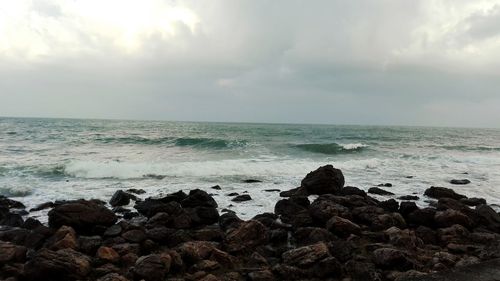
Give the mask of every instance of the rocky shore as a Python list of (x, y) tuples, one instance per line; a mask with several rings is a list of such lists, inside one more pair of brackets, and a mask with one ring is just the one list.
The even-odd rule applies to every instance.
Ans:
[[(216, 201), (205, 190), (191, 190), (188, 194), (181, 192), (140, 200), (136, 196), (141, 190), (117, 191), (110, 201), (86, 200), (51, 202), (41, 205), (37, 209), (50, 208), (47, 226), (29, 216), (22, 203), (0, 196), (0, 280), (97, 280), (101, 281), (220, 280), (417, 280), (427, 274), (480, 263), (500, 257), (500, 215), (481, 198), (468, 198), (444, 187), (430, 187), (424, 194), (404, 196), (401, 203), (393, 199), (379, 201), (367, 194), (373, 193), (390, 198), (389, 184), (370, 189), (368, 193), (356, 187), (345, 186), (342, 172), (328, 164), (306, 175), (300, 187), (280, 193), (283, 198), (276, 203), (274, 213), (264, 213), (244, 222), (231, 210), (219, 210)], [(419, 208), (413, 201), (419, 196), (424, 196), (432, 200), (431, 207)], [(134, 210), (122, 207), (135, 200)], [(317, 195), (313, 201), (309, 195)]]

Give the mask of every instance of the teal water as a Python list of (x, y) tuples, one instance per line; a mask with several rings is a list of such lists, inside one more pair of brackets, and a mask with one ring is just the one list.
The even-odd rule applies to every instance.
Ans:
[[(469, 185), (452, 187), (467, 195), (484, 197), (491, 203), (500, 204), (500, 129), (488, 129), (314, 125), (218, 123), (49, 119), (14, 118), (0, 118), (0, 194), (14, 197), (32, 206), (49, 200), (77, 198), (82, 197), (108, 199), (116, 189), (131, 188), (142, 188), (152, 195), (185, 189), (202, 188), (216, 194), (220, 207), (228, 207), (231, 203), (226, 194), (230, 192), (249, 192), (254, 200), (231, 207), (244, 216), (271, 210), (278, 197), (277, 193), (265, 192), (265, 189), (288, 189), (297, 186), (306, 173), (328, 162), (343, 170), (347, 184), (366, 189), (376, 184), (388, 182), (393, 184), (391, 191), (399, 195), (421, 193), (431, 185), (451, 187), (447, 182), (454, 178), (468, 178), (473, 182)], [(248, 178), (259, 179), (262, 183), (246, 184), (241, 181)], [(222, 186), (222, 191), (209, 189), (216, 184)]]

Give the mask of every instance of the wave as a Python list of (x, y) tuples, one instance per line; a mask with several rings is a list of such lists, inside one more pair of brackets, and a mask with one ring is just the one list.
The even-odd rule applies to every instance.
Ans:
[(435, 146), (429, 146), (435, 148), (440, 148), (448, 150), (471, 151), (500, 151), (500, 147), (477, 146), (455, 145), (449, 145), (439, 146), (433, 145)]
[(219, 149), (244, 146), (248, 143), (243, 140), (228, 141), (228, 140), (208, 138), (179, 138), (175, 140), (175, 145), (183, 147), (184, 146), (204, 148), (208, 148)]
[(306, 151), (316, 153), (326, 154), (331, 155), (347, 153), (359, 152), (369, 146), (359, 143), (339, 144), (337, 143), (328, 143), (324, 144), (302, 144), (294, 145), (294, 147)]
[(172, 137), (167, 137), (149, 138), (137, 136), (130, 136), (126, 137), (101, 137), (95, 138), (95, 140), (103, 143), (110, 144), (129, 144), (152, 145), (168, 145), (182, 147), (208, 148), (213, 149), (220, 149), (244, 146), (248, 143), (244, 140), (228, 140), (213, 138), (186, 138), (182, 137), (178, 138)]

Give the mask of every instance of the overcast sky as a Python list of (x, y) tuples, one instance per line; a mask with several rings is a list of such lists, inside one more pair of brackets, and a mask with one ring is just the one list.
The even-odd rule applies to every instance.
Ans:
[(357, 124), (383, 124), (500, 127), (500, 1), (426, 0), (305, 1), (283, 0), (264, 1), (256, 0), (165, 1), (157, 0), (0, 0), (0, 116), (16, 116), (221, 121)]

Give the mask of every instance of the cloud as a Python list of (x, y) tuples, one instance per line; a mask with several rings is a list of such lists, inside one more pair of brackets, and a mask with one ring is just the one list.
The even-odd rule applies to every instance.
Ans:
[(500, 115), (488, 110), (482, 111), (480, 105), (500, 106), (496, 91), (500, 86), (496, 76), (500, 60), (500, 43), (499, 30), (500, 1), (431, 0), (415, 1), (376, 0), (355, 1), (224, 1), (97, 0), (75, 1), (52, 0), (16, 1), (0, 0), (0, 113), (7, 115), (193, 120), (339, 123), (463, 125), (464, 120), (450, 110), (436, 110), (449, 104), (458, 109), (470, 108), (469, 126), (497, 126)]

